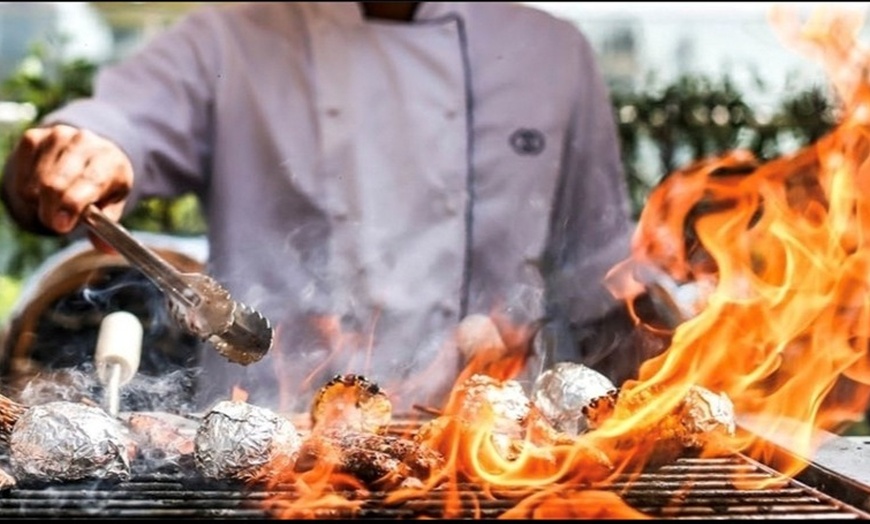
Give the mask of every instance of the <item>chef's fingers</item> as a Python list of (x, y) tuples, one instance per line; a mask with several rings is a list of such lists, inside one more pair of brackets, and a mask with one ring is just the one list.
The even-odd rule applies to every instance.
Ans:
[(34, 170), (42, 140), (51, 133), (48, 129), (40, 128), (26, 130), (10, 154), (3, 181), (7, 197), (5, 201), (13, 215), (17, 217), (22, 223), (28, 225), (28, 229), (35, 230), (46, 229), (41, 227), (38, 215), (39, 198), (41, 193), (39, 181)]
[(503, 357), (507, 352), (507, 348), (496, 323), (493, 318), (485, 314), (470, 314), (462, 319), (456, 329), (456, 341), (458, 349), (466, 363), (473, 360), (490, 362)]
[[(75, 226), (77, 218), (76, 212), (77, 206), (69, 190), (77, 184), (87, 160), (81, 154), (74, 151), (64, 150), (56, 155), (51, 161), (41, 159), (38, 169), (40, 179), (41, 193), (39, 199), (39, 217), (42, 223), (61, 234), (66, 234)], [(52, 150), (48, 155), (56, 152)]]
[[(125, 203), (124, 199), (113, 202), (109, 202), (104, 205), (98, 204), (98, 205), (106, 216), (113, 220), (118, 221), (122, 215)], [(94, 247), (103, 253), (112, 254), (117, 252), (112, 246), (104, 241), (97, 235), (91, 231), (88, 231), (88, 237)], [(129, 192), (129, 186), (126, 191)]]
[[(63, 193), (59, 208), (72, 214), (73, 219), (77, 221), (87, 205), (94, 203), (103, 210), (108, 217), (115, 221), (119, 220), (126, 198), (129, 194), (132, 183), (132, 169), (125, 156), (115, 151), (105, 150), (87, 157), (84, 164), (79, 169), (80, 175), (72, 180), (68, 188)], [(70, 169), (76, 164), (70, 163)]]
[(80, 131), (70, 126), (59, 125), (48, 128), (49, 133), (42, 137), (35, 152), (35, 157), (32, 169), (32, 182), (38, 191), (38, 219), (46, 226), (61, 234), (68, 233), (75, 224), (72, 210), (61, 207), (64, 193), (79, 174), (88, 154), (86, 145), (82, 145), (83, 137)]
[(41, 142), (51, 133), (48, 129), (40, 128), (34, 128), (26, 131), (10, 155), (10, 160), (14, 168), (12, 174), (11, 188), (15, 196), (34, 202), (38, 199), (38, 182), (34, 170)]
[(132, 184), (132, 168), (125, 154), (111, 142), (89, 131), (76, 129), (69, 126), (55, 126), (52, 133), (42, 140), (34, 171), (41, 193), (39, 197), (39, 217), (42, 222), (59, 233), (67, 233), (78, 223), (82, 210), (90, 203), (120, 202), (126, 198)]

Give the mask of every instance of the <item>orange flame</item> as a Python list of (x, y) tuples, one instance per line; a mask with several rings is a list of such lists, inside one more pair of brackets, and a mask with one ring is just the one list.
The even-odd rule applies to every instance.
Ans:
[[(774, 20), (787, 38), (800, 41), (823, 60), (845, 109), (841, 124), (822, 140), (789, 156), (761, 165), (750, 153), (741, 151), (697, 163), (671, 175), (650, 195), (634, 237), (632, 258), (614, 269), (611, 275), (617, 295), (630, 298), (643, 286), (628, 278), (649, 266), (661, 269), (677, 282), (714, 282), (699, 314), (678, 326), (667, 351), (645, 363), (635, 387), (665, 385), (672, 389), (696, 384), (729, 394), (739, 415), (761, 419), (773, 431), (787, 424), (793, 449), (805, 457), (811, 456), (814, 429), (834, 430), (864, 414), (870, 378), (868, 343), (870, 330), (870, 247), (867, 236), (870, 214), (867, 161), (870, 144), (868, 133), (868, 54), (855, 42), (860, 17), (818, 10), (802, 30), (786, 10), (774, 10)], [(794, 463), (786, 473), (794, 474), (803, 464)], [(757, 443), (748, 441), (741, 444), (745, 449)]]
[(516, 506), (501, 516), (506, 519), (563, 519), (567, 518), (576, 519), (650, 519), (646, 515), (630, 507), (613, 492), (593, 490), (578, 490), (560, 486), (554, 489), (543, 490), (524, 499)]

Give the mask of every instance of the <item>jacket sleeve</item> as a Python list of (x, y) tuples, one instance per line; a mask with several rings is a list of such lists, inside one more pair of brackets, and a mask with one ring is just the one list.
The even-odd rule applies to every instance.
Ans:
[(140, 197), (155, 196), (171, 197), (190, 191), (202, 191), (210, 146), (211, 112), (215, 80), (220, 76), (212, 30), (218, 22), (209, 8), (195, 11), (173, 26), (156, 35), (122, 61), (102, 67), (96, 78), (92, 97), (75, 101), (45, 116), (41, 124), (64, 123), (88, 129), (113, 141), (128, 154), (134, 169), (134, 187), (126, 209), (130, 209)]
[[(564, 149), (563, 170), (555, 199), (547, 256), (547, 318), (552, 347), (549, 358), (556, 361), (571, 360), (594, 365), (615, 351), (614, 342), (634, 329), (624, 303), (616, 299), (605, 284), (605, 277), (611, 268), (629, 256), (631, 237), (634, 228), (627, 185), (622, 164), (614, 111), (607, 87), (591, 47), (581, 33), (579, 37), (579, 74), (578, 92)], [(631, 370), (598, 369), (614, 377), (630, 374)]]
[(547, 260), (552, 266), (549, 292), (552, 303), (574, 323), (602, 316), (616, 305), (616, 301), (604, 284), (604, 278), (609, 269), (628, 256), (633, 225), (626, 182), (622, 165), (613, 109), (608, 90), (590, 45), (581, 35), (579, 50), (580, 59), (578, 92), (564, 148), (563, 170), (555, 198)]

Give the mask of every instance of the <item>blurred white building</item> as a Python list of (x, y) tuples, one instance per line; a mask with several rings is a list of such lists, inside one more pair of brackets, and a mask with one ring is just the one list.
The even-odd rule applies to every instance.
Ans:
[[(98, 63), (104, 62), (110, 58), (113, 50), (113, 42), (111, 30), (105, 20), (91, 4), (86, 2), (0, 2), (0, 82), (22, 68), (42, 67), (40, 63), (25, 60), (38, 44), (51, 57), (66, 61), (77, 59), (83, 59)], [(0, 128), (32, 119), (36, 109), (30, 105), (0, 99)]]
[(99, 13), (89, 2), (0, 2), (0, 79), (7, 77), (19, 66), (21, 61), (37, 43), (41, 45), (56, 45), (61, 56), (66, 59), (83, 58), (98, 62), (108, 59), (111, 55), (113, 44), (111, 30)]
[[(729, 78), (751, 104), (773, 103), (784, 91), (826, 82), (822, 67), (781, 40), (769, 18), (770, 10), (776, 6), (794, 10), (804, 19), (815, 9), (844, 8), (863, 18), (869, 9), (867, 2), (615, 2), (523, 2), (572, 22), (582, 29), (598, 52), (603, 70), (614, 86), (639, 89), (670, 82), (682, 74), (700, 74), (712, 79)], [(863, 35), (870, 34), (865, 26)]]

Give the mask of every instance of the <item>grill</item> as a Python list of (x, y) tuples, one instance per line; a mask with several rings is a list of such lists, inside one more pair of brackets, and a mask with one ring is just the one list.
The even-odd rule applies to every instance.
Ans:
[[(636, 475), (618, 477), (613, 481), (589, 488), (614, 492), (633, 508), (653, 518), (684, 519), (870, 519), (870, 487), (858, 484), (846, 475), (839, 475), (820, 464), (811, 464), (797, 479), (785, 478), (775, 470), (742, 454), (717, 458), (682, 458), (668, 465)], [(135, 471), (131, 479), (123, 482), (92, 481), (43, 486), (15, 487), (0, 494), (0, 518), (173, 518), (270, 519), (278, 517), (281, 501), (296, 501), (297, 493), (292, 485), (280, 485), (264, 489), (237, 483), (205, 480), (192, 473), (192, 468), (179, 465), (160, 471)], [(435, 490), (418, 499), (396, 502), (388, 501), (388, 492), (336, 492), (360, 503), (356, 509), (311, 508), (305, 516), (319, 519), (496, 518), (515, 507), (520, 500), (534, 493), (535, 489), (486, 491), (474, 485), (465, 484), (451, 488), (458, 491), (464, 504), (445, 516), (445, 502), (449, 492)], [(550, 499), (547, 507), (557, 512), (563, 504), (566, 514), (578, 514), (575, 501)], [(408, 424), (397, 424), (392, 433), (401, 434), (409, 429)], [(762, 488), (746, 489), (746, 481)]]
[[(599, 488), (618, 492), (630, 506), (652, 517), (688, 519), (794, 519), (868, 519), (869, 514), (795, 480), (779, 480), (775, 472), (745, 457), (735, 456), (715, 459), (681, 459), (656, 471), (622, 479)], [(225, 519), (272, 518), (278, 514), (268, 507), (282, 499), (293, 500), (296, 494), (292, 488), (279, 486), (269, 490), (259, 490), (227, 483), (206, 482), (180, 474), (141, 474), (128, 481), (110, 485), (95, 483), (74, 483), (40, 489), (13, 489), (4, 494), (0, 503), (0, 518), (221, 518)], [(393, 505), (384, 503), (387, 493), (379, 492), (368, 493), (361, 507), (355, 510), (311, 509), (312, 518), (444, 518), (444, 492), (432, 491), (424, 498)], [(476, 486), (459, 485), (460, 495), (469, 503), (451, 518), (496, 518), (513, 507), (528, 491), (502, 491), (496, 496), (486, 495)], [(735, 486), (735, 478), (746, 480), (771, 480), (771, 484), (761, 489), (740, 489)], [(354, 493), (343, 493), (347, 498), (354, 499)]]

